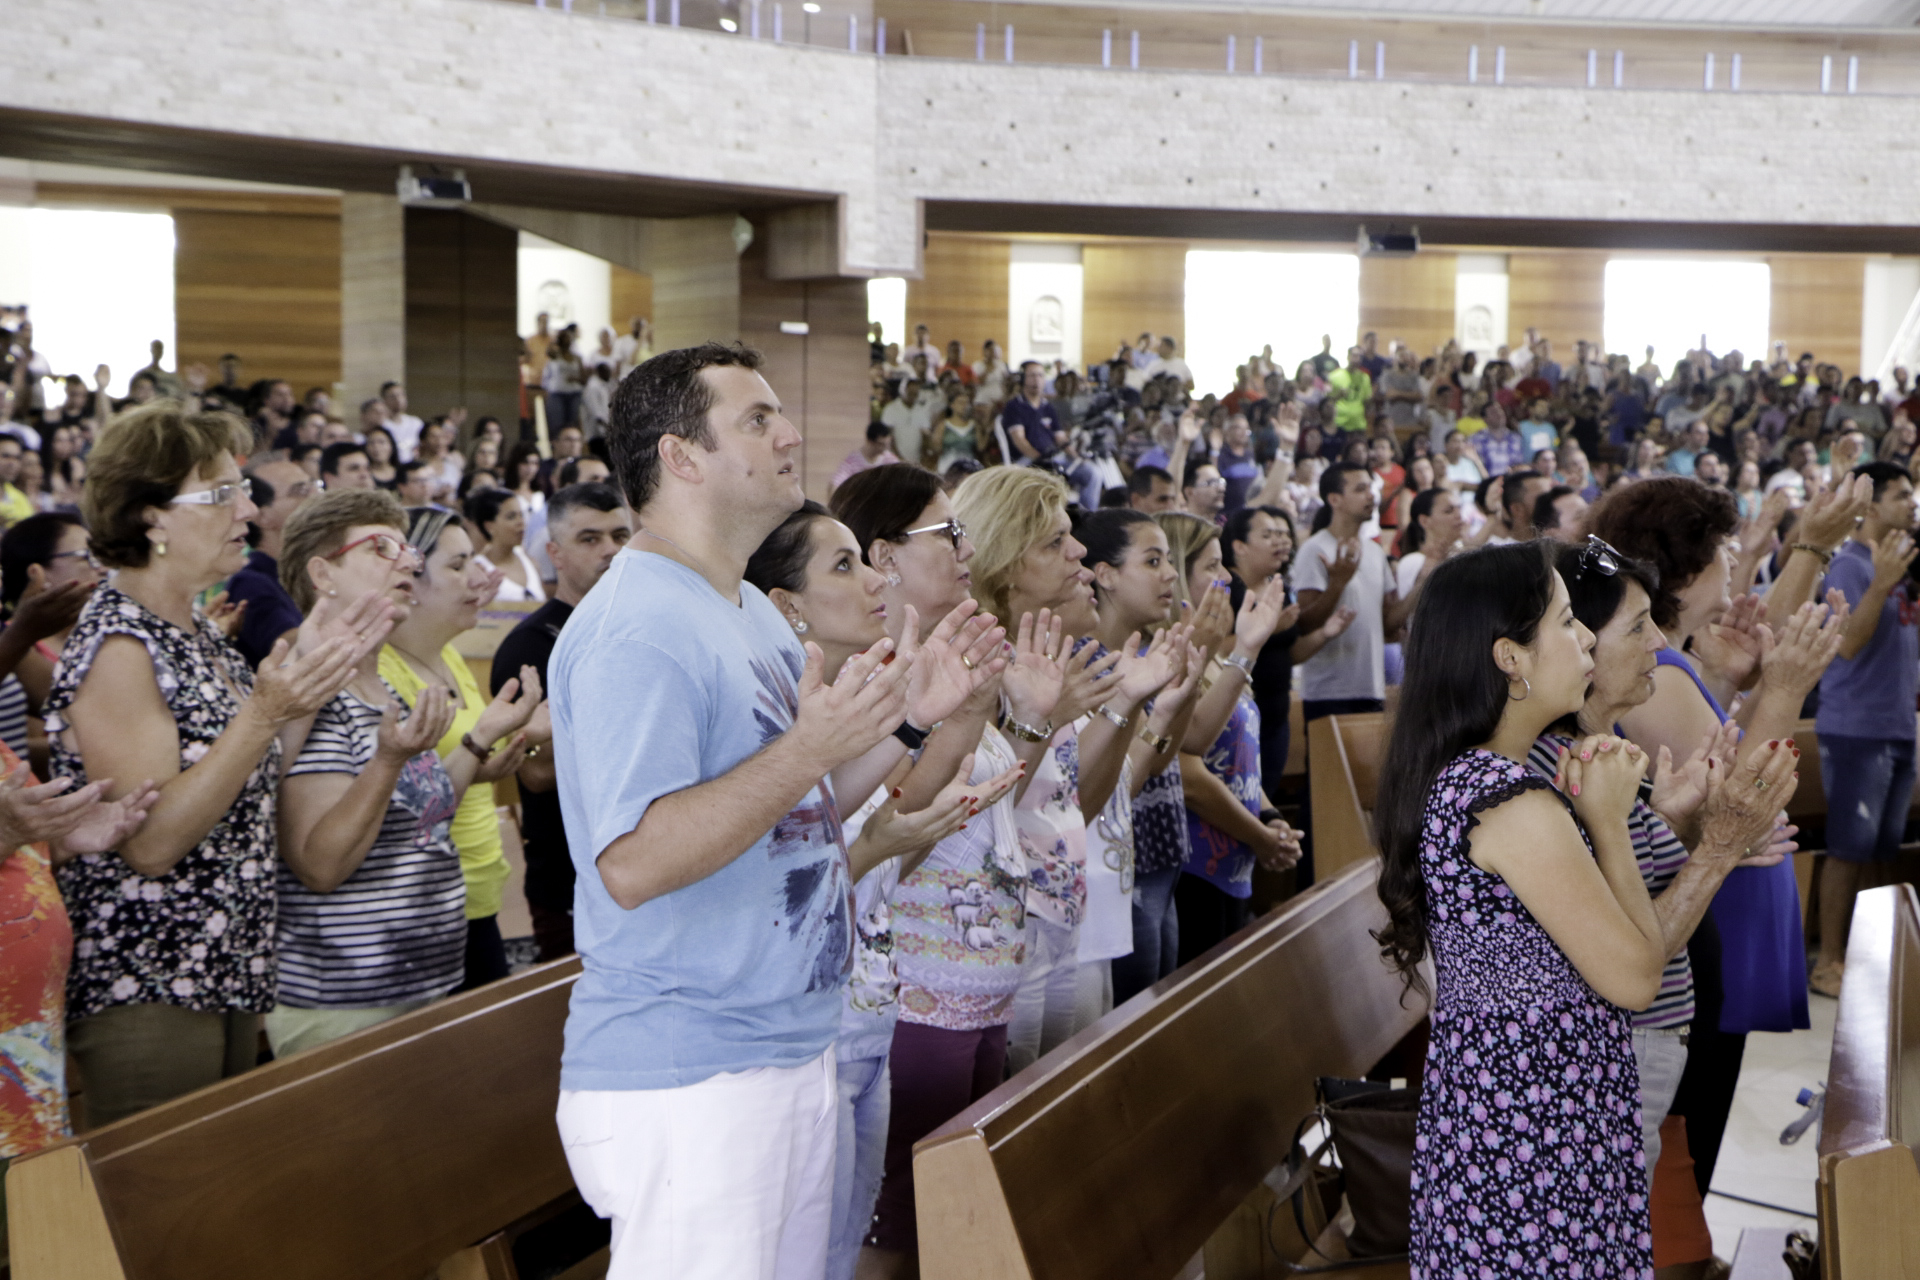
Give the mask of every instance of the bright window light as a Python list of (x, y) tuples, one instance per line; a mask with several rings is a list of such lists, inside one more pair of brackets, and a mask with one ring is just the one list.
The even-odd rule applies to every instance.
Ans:
[(1654, 361), (1666, 370), (1702, 343), (1718, 356), (1737, 348), (1748, 360), (1765, 357), (1769, 338), (1770, 308), (1770, 267), (1763, 262), (1661, 258), (1649, 259), (1610, 259), (1604, 270), (1603, 337), (1607, 352), (1625, 354), (1638, 366), (1648, 345), (1654, 347)]
[(738, 32), (738, 23), (734, 19), (722, 17), (719, 21), (719, 25), (723, 31), (730, 33)]
[(882, 324), (883, 342), (907, 345), (906, 314), (907, 283), (904, 277), (881, 277), (870, 279), (867, 284), (868, 322)]
[(1187, 254), (1185, 288), (1186, 358), (1194, 374), (1196, 395), (1212, 392), (1223, 396), (1233, 389), (1235, 368), (1271, 344), (1276, 365), (1290, 375), (1299, 362), (1320, 351), (1322, 335), (1330, 335), (1340, 358), (1355, 339), (1359, 321), (1359, 260), (1354, 254), (1259, 251), (1192, 250)]
[(92, 388), (97, 365), (111, 368), (110, 393), (125, 396), (131, 374), (149, 363), (149, 342), (158, 338), (168, 345), (164, 366), (175, 367), (174, 225), (171, 216), (163, 214), (0, 207), (0, 304), (25, 304), (34, 326), (34, 347), (45, 355), (55, 375), (79, 374)]

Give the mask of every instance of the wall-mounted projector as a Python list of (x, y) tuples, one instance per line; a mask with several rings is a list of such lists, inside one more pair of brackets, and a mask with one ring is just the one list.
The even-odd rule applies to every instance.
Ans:
[(1405, 231), (1370, 232), (1366, 225), (1362, 224), (1358, 230), (1358, 252), (1360, 256), (1405, 257), (1416, 255), (1419, 249), (1419, 232), (1417, 226)]
[(421, 207), (453, 207), (467, 204), (471, 199), (471, 189), (463, 170), (457, 169), (450, 175), (416, 175), (410, 166), (401, 166), (397, 184), (398, 198), (403, 205)]

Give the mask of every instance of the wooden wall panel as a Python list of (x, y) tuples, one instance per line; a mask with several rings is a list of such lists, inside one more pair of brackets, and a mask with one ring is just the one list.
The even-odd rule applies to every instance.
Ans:
[(384, 380), (405, 377), (406, 343), (406, 256), (404, 211), (393, 196), (347, 192), (342, 198), (340, 261), (341, 379), (345, 396), (336, 406), (349, 422), (356, 422), (358, 405), (375, 395)]
[[(1787, 342), (1790, 359), (1810, 350), (1822, 361), (1837, 363), (1850, 375), (1860, 368), (1865, 256), (1849, 254), (1775, 254), (1767, 258), (1771, 269), (1771, 339)], [(1768, 358), (1769, 352), (1747, 352), (1747, 359)]]
[(1611, 254), (1602, 250), (1513, 250), (1509, 255), (1509, 345), (1521, 345), (1527, 327), (1534, 327), (1551, 340), (1557, 361), (1572, 356), (1576, 340), (1602, 341), (1603, 328), (1603, 280), (1605, 264)]
[(249, 212), (175, 208), (175, 296), (178, 357), (182, 367), (197, 361), (214, 370), (222, 353), (240, 354), (245, 378), (284, 378), (293, 384), (297, 396), (315, 385), (330, 389), (341, 376), (341, 222), (337, 213)]
[(463, 405), (472, 420), (490, 414), (508, 422), (517, 420), (519, 339), (516, 334), (518, 233), (512, 229), (458, 210), (406, 209), (405, 216), (406, 357), (404, 377), (412, 410), (424, 418)]
[(696, 345), (709, 340), (731, 341), (740, 336), (740, 255), (734, 244), (735, 215), (727, 214), (659, 221), (655, 233), (656, 266), (651, 278), (656, 351)]
[[(740, 260), (740, 338), (766, 356), (763, 374), (805, 439), (801, 456), (807, 496), (826, 501), (828, 481), (842, 459), (862, 442), (868, 421), (869, 350), (866, 338), (867, 305), (864, 279), (770, 280), (766, 276), (768, 237), (760, 233)], [(805, 322), (809, 331), (802, 335), (781, 332), (781, 322)]]
[(632, 319), (637, 316), (651, 320), (653, 316), (653, 277), (612, 263), (610, 287), (610, 314), (613, 326), (621, 335), (629, 332)]
[[(1360, 262), (1359, 293), (1360, 331), (1377, 331), (1383, 352), (1394, 339), (1408, 344), (1422, 357), (1434, 353), (1454, 336), (1457, 255), (1450, 252), (1424, 251), (1410, 258), (1361, 257)], [(1336, 351), (1341, 341), (1336, 335)]]
[(888, 341), (911, 342), (915, 325), (926, 324), (931, 332), (931, 340), (943, 350), (950, 340), (960, 340), (969, 360), (978, 360), (984, 339), (993, 338), (1004, 348), (1007, 340), (1010, 244), (1005, 240), (935, 233), (928, 234), (922, 279), (907, 281), (906, 332), (902, 335), (888, 335)]
[(1107, 244), (1090, 243), (1083, 245), (1083, 361), (1088, 364), (1110, 359), (1121, 342), (1132, 344), (1140, 333), (1148, 330), (1156, 336), (1173, 336), (1184, 352), (1185, 289), (1187, 241), (1161, 241)]

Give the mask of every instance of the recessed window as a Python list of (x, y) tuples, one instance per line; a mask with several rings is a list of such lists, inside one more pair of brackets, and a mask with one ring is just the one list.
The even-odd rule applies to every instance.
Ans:
[(1211, 392), (1223, 396), (1234, 388), (1235, 368), (1271, 345), (1275, 366), (1290, 376), (1299, 362), (1320, 351), (1322, 335), (1331, 336), (1335, 355), (1344, 363), (1346, 350), (1355, 340), (1359, 319), (1359, 266), (1354, 254), (1263, 251), (1192, 250), (1187, 254), (1185, 288), (1186, 359), (1194, 374), (1196, 396)]
[[(1653, 360), (1666, 371), (1702, 343), (1717, 356), (1738, 349), (1748, 361), (1767, 358), (1770, 317), (1770, 267), (1763, 261), (1665, 258), (1614, 258), (1605, 265), (1603, 292), (1603, 334), (1606, 351), (1628, 355), (1636, 367), (1644, 360), (1647, 346), (1654, 348)], [(1567, 356), (1556, 342), (1556, 360)], [(1514, 323), (1528, 323), (1517, 314)]]

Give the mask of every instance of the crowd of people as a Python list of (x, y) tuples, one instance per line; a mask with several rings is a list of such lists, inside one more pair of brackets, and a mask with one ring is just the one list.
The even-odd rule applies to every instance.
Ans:
[[(1697, 1228), (1748, 1031), (1806, 1027), (1808, 990), (1838, 992), (1852, 894), (1883, 873), (1902, 836), (1913, 780), (1916, 683), (1911, 412), (1819, 365), (1692, 353), (1667, 376), (1583, 349), (1562, 369), (1544, 337), (1478, 367), (1472, 354), (1324, 350), (1289, 377), (1255, 356), (1228, 397), (1197, 397), (1175, 340), (1147, 335), (1086, 375), (931, 344), (874, 350), (875, 420), (821, 503), (804, 501), (798, 434), (750, 349), (713, 344), (643, 358), (641, 325), (596, 432), (543, 385), (553, 457), (457, 414), (422, 422), (393, 383), (349, 426), (284, 383), (146, 378), (151, 393), (54, 409), (31, 398), (31, 337), (16, 338), (1, 456), (72, 409), (74, 503), (33, 497), (0, 539), (0, 727), (6, 900), (45, 925), (15, 958), (6, 1156), (65, 1132), (67, 1050), (97, 1125), (253, 1066), (261, 1029), (277, 1055), (327, 1042), (508, 972), (498, 921), (507, 869), (489, 783), (515, 776), (538, 956), (582, 955), (563, 1051), (558, 1126), (582, 1196), (614, 1224), (614, 1275), (906, 1276), (917, 1257), (912, 1144), (992, 1088), (1250, 921), (1256, 868), (1283, 873), (1311, 852), (1277, 803), (1296, 696), (1307, 719), (1398, 706), (1379, 805), (1385, 957), (1416, 985), (1436, 974), (1412, 1221), (1421, 1271), (1645, 1273), (1655, 1253), (1646, 1203), (1664, 1143), (1691, 1151)], [(1808, 973), (1783, 808), (1797, 778), (1792, 726), (1815, 698), (1829, 813), (1819, 963)], [(494, 598), (538, 604), (501, 644), (484, 691), (452, 643)]]

